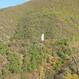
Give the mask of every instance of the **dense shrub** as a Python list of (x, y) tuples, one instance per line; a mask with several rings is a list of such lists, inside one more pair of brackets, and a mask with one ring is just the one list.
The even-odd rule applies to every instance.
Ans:
[(7, 46), (0, 42), (0, 54), (2, 55), (6, 55), (8, 51), (8, 50)]
[(29, 49), (30, 59), (29, 64), (27, 66), (27, 70), (30, 71), (34, 70), (35, 68), (39, 67), (39, 64), (40, 66), (43, 61), (45, 52), (44, 53), (42, 49), (41, 51), (41, 48), (35, 45), (34, 45)]
[(69, 47), (68, 40), (64, 39), (62, 40), (60, 40), (56, 41), (56, 42), (53, 47), (54, 51), (53, 52), (57, 54), (61, 59), (68, 59), (68, 58), (72, 53), (72, 49)]
[(11, 73), (16, 73), (21, 72), (21, 62), (20, 58), (21, 60), (20, 56), (15, 53), (9, 53), (8, 56), (8, 60), (9, 62), (8, 67)]

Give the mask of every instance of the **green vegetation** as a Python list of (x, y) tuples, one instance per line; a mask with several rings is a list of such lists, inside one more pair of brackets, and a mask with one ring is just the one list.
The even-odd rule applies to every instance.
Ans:
[(28, 63), (27, 70), (30, 71), (31, 71), (39, 67), (39, 64), (40, 66), (43, 62), (44, 58), (44, 54), (46, 54), (46, 52), (42, 52), (44, 51), (40, 49), (40, 47), (35, 46), (37, 45), (33, 45), (29, 50), (30, 58), (29, 65)]
[(15, 53), (12, 53), (8, 54), (8, 59), (9, 63), (8, 66), (11, 73), (16, 73), (21, 72), (21, 63), (20, 56), (19, 56)]
[(58, 49), (59, 50), (56, 50), (57, 55), (61, 58), (63, 59), (61, 60), (67, 60), (65, 59), (69, 58), (72, 53), (72, 49), (70, 48), (68, 43), (67, 42), (69, 41), (65, 40), (61, 40), (59, 41), (55, 44)]
[(8, 47), (4, 44), (0, 42), (0, 54), (3, 55), (7, 54), (8, 50)]
[[(0, 10), (0, 78), (3, 79), (22, 79), (20, 78), (27, 79), (70, 79), (78, 79), (79, 77), (79, 68), (78, 70), (79, 62), (79, 19), (79, 1), (77, 0), (33, 0), (29, 2), (29, 3), (18, 6), (11, 8)], [(40, 38), (42, 33), (46, 34), (45, 35), (45, 41), (43, 42), (41, 42)]]

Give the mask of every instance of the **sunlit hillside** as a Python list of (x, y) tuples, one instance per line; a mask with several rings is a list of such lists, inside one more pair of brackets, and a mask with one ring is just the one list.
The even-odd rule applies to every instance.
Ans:
[[(0, 78), (3, 79), (79, 79), (79, 36), (79, 0), (32, 0), (28, 2), (23, 4), (24, 5), (20, 5), (13, 7), (2, 9), (0, 11)], [(43, 32), (45, 35), (45, 40), (43, 43), (41, 40), (41, 36)]]

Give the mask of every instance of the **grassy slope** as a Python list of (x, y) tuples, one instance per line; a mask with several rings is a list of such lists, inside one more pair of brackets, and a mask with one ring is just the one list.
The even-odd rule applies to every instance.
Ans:
[[(12, 8), (5, 9), (0, 11), (0, 40), (4, 42), (3, 43), (9, 41), (9, 42), (3, 45), (2, 42), (1, 43), (0, 49), (1, 55), (5, 57), (6, 54), (7, 58), (8, 62), (9, 60), (9, 64), (3, 68), (0, 74), (2, 77), (6, 77), (4, 78), (7, 79), (9, 78), (9, 76), (13, 78), (14, 77), (18, 78), (19, 79), (22, 77), (24, 77), (21, 79), (26, 79), (27, 76), (28, 78), (29, 79), (33, 79), (33, 77), (39, 77), (35, 79), (43, 79), (45, 76), (45, 79), (52, 79), (51, 76), (53, 77), (56, 76), (56, 79), (63, 79), (63, 74), (66, 74), (67, 77), (64, 77), (64, 79), (67, 79), (68, 76), (71, 79), (72, 75), (71, 73), (73, 73), (73, 78), (75, 79), (74, 77), (75, 75), (78, 79), (78, 71), (76, 70), (77, 68), (73, 62), (73, 66), (75, 67), (69, 66), (63, 66), (67, 69), (65, 70), (61, 74), (57, 74), (64, 69), (62, 69), (62, 65), (66, 64), (63, 62), (67, 62), (68, 59), (72, 64), (72, 58), (71, 56), (78, 54), (79, 40), (79, 36), (78, 38), (79, 32), (79, 14), (78, 16), (79, 12), (78, 6), (79, 7), (78, 3), (79, 1), (77, 0), (32, 0), (26, 4), (22, 5)], [(41, 33), (45, 33), (45, 42), (43, 45), (40, 40)], [(62, 77), (59, 76), (62, 74)], [(14, 63), (14, 67), (13, 65)], [(35, 72), (35, 76), (34, 74)], [(11, 75), (9, 75), (10, 73)], [(41, 75), (38, 75), (39, 74)], [(58, 78), (57, 77), (58, 75)]]

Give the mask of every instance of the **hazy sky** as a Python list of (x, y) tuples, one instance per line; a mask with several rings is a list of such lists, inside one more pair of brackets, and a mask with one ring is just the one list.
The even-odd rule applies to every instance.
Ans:
[(5, 8), (11, 6), (13, 6), (24, 3), (26, 1), (30, 1), (28, 0), (0, 0), (0, 8)]

